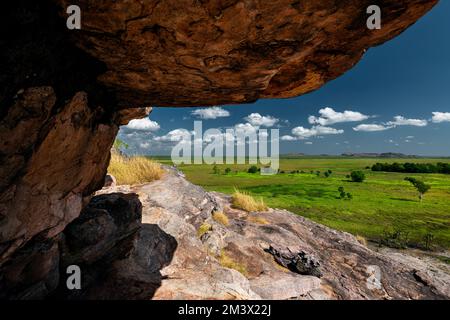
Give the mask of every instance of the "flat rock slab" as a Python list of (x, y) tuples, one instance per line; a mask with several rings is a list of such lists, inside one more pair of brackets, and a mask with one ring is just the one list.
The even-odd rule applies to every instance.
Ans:
[[(208, 192), (190, 183), (177, 170), (170, 169), (161, 180), (145, 185), (131, 187), (129, 191), (138, 194), (143, 206), (143, 229), (137, 243), (135, 253), (129, 258), (121, 262), (122, 272), (132, 284), (136, 275), (123, 270), (144, 270), (159, 273), (161, 281), (152, 293), (146, 294), (148, 299), (441, 299), (449, 299), (450, 276), (443, 272), (425, 276), (431, 271), (423, 266), (419, 269), (408, 259), (402, 259), (399, 255), (394, 259), (363, 246), (350, 234), (334, 230), (287, 211), (270, 209), (266, 212), (248, 213), (231, 207), (229, 196), (213, 192)], [(291, 248), (290, 253), (306, 252), (319, 263), (322, 277), (300, 274), (282, 266), (268, 251), (271, 245), (278, 248)], [(226, 227), (213, 219), (214, 211), (222, 211), (229, 217), (229, 223)], [(210, 225), (209, 231), (200, 237), (198, 231), (201, 225), (206, 223)], [(254, 216), (264, 218), (265, 223), (258, 223)], [(373, 272), (379, 270), (379, 277), (372, 281), (378, 274)]]

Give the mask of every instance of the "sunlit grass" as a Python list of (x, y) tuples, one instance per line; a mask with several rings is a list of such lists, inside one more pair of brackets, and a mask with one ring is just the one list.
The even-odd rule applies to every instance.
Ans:
[(234, 193), (232, 195), (232, 203), (233, 207), (244, 210), (248, 212), (263, 211), (267, 211), (268, 208), (264, 202), (263, 198), (255, 199), (254, 197), (247, 193), (239, 191), (240, 190), (235, 189)]
[(245, 276), (248, 276), (248, 272), (247, 267), (243, 264), (236, 261), (225, 252), (225, 250), (222, 250), (220, 255), (218, 258), (220, 265), (226, 268), (233, 269), (239, 272)]
[(208, 232), (212, 230), (212, 226), (209, 224), (205, 222), (198, 228), (197, 233), (198, 238), (200, 238)]
[(151, 182), (159, 179), (163, 176), (164, 172), (160, 164), (145, 157), (126, 157), (116, 152), (113, 152), (111, 158), (110, 164), (107, 172), (116, 178), (118, 184), (123, 185), (131, 185)]
[(225, 226), (228, 226), (229, 224), (229, 220), (226, 214), (221, 211), (217, 211), (212, 214), (214, 220), (220, 223)]
[[(287, 173), (271, 176), (247, 173), (250, 164), (217, 165), (222, 174), (214, 174), (211, 165), (184, 165), (178, 166), (190, 181), (211, 191), (216, 191), (233, 195), (237, 186), (241, 193), (251, 194), (255, 198), (262, 198), (268, 207), (285, 209), (330, 227), (364, 237), (369, 241), (376, 241), (382, 237), (385, 230), (399, 229), (409, 232), (409, 244), (423, 244), (425, 234), (432, 233), (434, 237), (433, 244), (450, 249), (450, 175), (438, 174), (414, 174), (373, 172), (367, 168), (378, 162), (405, 162), (405, 159), (359, 159), (337, 158), (307, 158), (280, 159), (280, 169)], [(416, 189), (403, 179), (407, 176), (412, 176), (431, 185), (431, 189), (422, 203), (418, 199)], [(367, 178), (364, 183), (353, 183), (345, 176), (353, 170), (363, 170)], [(353, 196), (352, 200), (340, 200), (338, 189), (341, 186)], [(414, 162), (425, 163), (449, 162), (449, 159), (414, 159)], [(322, 174), (327, 170), (332, 170), (332, 176), (326, 179)], [(321, 171), (321, 176), (317, 177), (312, 171)], [(231, 168), (231, 173), (224, 174), (225, 168)], [(305, 173), (291, 174), (295, 169)], [(169, 164), (171, 159), (162, 161)]]

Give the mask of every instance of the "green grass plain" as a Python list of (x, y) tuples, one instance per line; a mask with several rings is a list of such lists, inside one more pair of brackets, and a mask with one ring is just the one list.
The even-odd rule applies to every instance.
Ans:
[[(442, 174), (413, 174), (374, 172), (365, 168), (377, 162), (416, 162), (449, 162), (449, 159), (397, 159), (309, 157), (280, 159), (280, 169), (287, 173), (270, 176), (245, 173), (250, 165), (218, 165), (222, 174), (213, 174), (212, 165), (182, 165), (178, 168), (184, 172), (188, 180), (209, 190), (231, 194), (235, 188), (263, 198), (269, 207), (286, 209), (332, 228), (363, 236), (372, 241), (380, 241), (385, 231), (399, 230), (408, 233), (408, 245), (413, 246), (423, 245), (425, 234), (433, 234), (433, 246), (442, 249), (450, 249), (450, 176)], [(425, 196), (424, 202), (420, 202), (416, 191), (409, 182), (403, 181), (406, 176), (418, 178), (431, 185), (431, 189)], [(362, 183), (351, 182), (346, 176), (353, 170), (365, 171), (366, 181)], [(340, 185), (353, 195), (353, 200), (340, 200), (338, 189)], [(328, 179), (322, 174), (331, 169), (333, 173)], [(170, 164), (170, 159), (159, 158), (160, 162)], [(289, 174), (293, 170), (305, 171), (307, 173)], [(320, 178), (309, 172), (321, 171)], [(229, 167), (233, 172), (224, 175), (225, 169)]]

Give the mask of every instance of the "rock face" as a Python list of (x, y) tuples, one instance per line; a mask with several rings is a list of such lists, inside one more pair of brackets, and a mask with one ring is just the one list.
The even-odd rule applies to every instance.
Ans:
[[(236, 0), (210, 1), (141, 1), (135, 0), (111, 1), (19, 0), (5, 2), (0, 13), (0, 273), (3, 277), (7, 270), (24, 270), (11, 277), (0, 279), (0, 283), (16, 293), (25, 292), (27, 296), (38, 296), (55, 288), (55, 253), (58, 249), (61, 233), (67, 225), (77, 218), (93, 192), (102, 187), (109, 159), (109, 151), (119, 127), (134, 118), (145, 117), (151, 110), (150, 105), (174, 106), (250, 102), (260, 98), (297, 96), (317, 88), (351, 68), (362, 56), (366, 49), (395, 37), (433, 7), (438, 0), (382, 0), (383, 26), (382, 30), (370, 31), (366, 28), (366, 8), (372, 1), (344, 1), (240, 1)], [(82, 31), (69, 31), (65, 24), (65, 9), (70, 4), (78, 4), (82, 10)], [(46, 268), (31, 274), (26, 267), (45, 261)], [(41, 288), (34, 291), (21, 290), (34, 286)], [(216, 236), (211, 237), (211, 245), (220, 240)]]
[[(232, 208), (228, 196), (216, 193), (209, 193), (185, 180), (179, 172), (170, 169), (162, 180), (138, 187), (116, 187), (102, 190), (101, 199), (117, 192), (137, 194), (142, 204), (142, 227), (136, 240), (134, 248), (127, 257), (115, 261), (105, 277), (109, 281), (97, 283), (87, 292), (76, 298), (170, 299), (449, 299), (450, 275), (426, 267), (417, 259), (410, 257), (392, 259), (388, 256), (375, 252), (360, 244), (352, 235), (332, 230), (289, 212), (271, 209), (266, 212), (248, 213)], [(213, 218), (216, 211), (222, 211), (229, 219), (229, 224), (225, 226)], [(97, 229), (102, 231), (104, 223), (94, 223), (83, 233), (92, 237)], [(205, 235), (198, 235), (199, 226), (208, 223), (211, 227)], [(126, 217), (127, 205), (111, 210)], [(379, 276), (371, 287), (372, 270), (380, 270)], [(96, 247), (97, 240), (89, 244)]]
[(172, 106), (207, 105), (252, 102), (260, 98), (291, 97), (300, 95), (317, 89), (327, 82), (339, 76), (352, 67), (361, 59), (366, 49), (384, 42), (396, 36), (413, 23), (436, 4), (436, 0), (385, 0), (380, 3), (383, 13), (381, 30), (372, 31), (367, 28), (367, 8), (374, 3), (370, 0), (335, 1), (330, 0), (310, 1), (281, 0), (273, 1), (206, 0), (202, 1), (184, 0), (154, 1), (97, 1), (81, 0), (77, 1), (55, 0), (62, 8), (78, 3), (83, 13), (82, 30), (77, 36), (76, 44), (106, 65), (108, 70), (100, 76), (100, 81), (109, 87), (114, 88), (120, 102), (123, 106), (149, 104)]

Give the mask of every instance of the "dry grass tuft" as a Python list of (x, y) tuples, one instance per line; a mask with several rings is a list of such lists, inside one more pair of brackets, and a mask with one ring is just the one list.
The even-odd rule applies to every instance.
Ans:
[(232, 196), (232, 205), (236, 208), (244, 210), (248, 212), (263, 211), (267, 211), (268, 209), (262, 198), (256, 199), (250, 195), (244, 192), (238, 191), (240, 190), (235, 189), (235, 191)]
[(220, 223), (225, 226), (229, 226), (229, 219), (226, 214), (221, 211), (216, 211), (215, 213), (214, 211), (212, 215), (214, 220)]
[(367, 246), (367, 242), (366, 238), (362, 237), (364, 236), (356, 235), (356, 240), (361, 244), (365, 246)]
[(117, 153), (113, 152), (111, 158), (108, 170), (108, 172), (116, 178), (118, 184), (125, 185), (129, 185), (145, 183), (160, 179), (163, 176), (164, 172), (159, 163), (153, 161), (144, 157), (126, 157)]
[(267, 225), (269, 224), (268, 220), (262, 217), (256, 216), (250, 216), (246, 219), (250, 222), (259, 224), (263, 225)]
[(203, 235), (212, 230), (212, 226), (208, 223), (204, 222), (199, 228), (197, 231), (197, 234), (198, 238), (201, 238)]
[(239, 272), (245, 276), (248, 277), (248, 272), (247, 268), (244, 264), (234, 261), (231, 257), (226, 254), (225, 250), (222, 250), (220, 255), (218, 258), (218, 260), (221, 266), (226, 268), (233, 269)]

